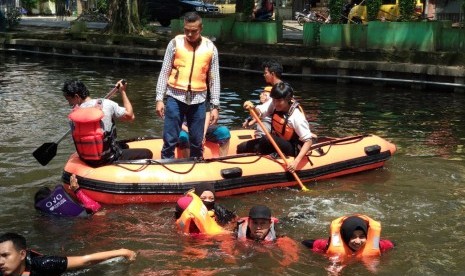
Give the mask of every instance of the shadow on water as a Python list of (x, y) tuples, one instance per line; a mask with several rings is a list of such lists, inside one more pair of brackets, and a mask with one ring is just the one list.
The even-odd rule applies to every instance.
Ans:
[[(339, 266), (330, 263), (325, 257), (313, 254), (299, 245), (299, 261), (287, 266), (279, 265), (283, 253), (273, 247), (242, 247), (227, 237), (197, 239), (178, 235), (173, 222), (171, 204), (157, 204), (105, 206), (103, 212), (90, 218), (73, 220), (40, 215), (32, 208), (32, 199), (36, 190), (43, 185), (53, 186), (59, 183), (63, 165), (74, 148), (70, 137), (59, 144), (57, 156), (44, 168), (30, 154), (43, 143), (54, 141), (67, 131), (67, 115), (70, 111), (61, 94), (61, 86), (65, 79), (78, 78), (85, 82), (93, 97), (104, 96), (119, 78), (124, 78), (129, 82), (128, 93), (136, 112), (136, 122), (118, 125), (118, 136), (122, 139), (138, 136), (160, 136), (163, 122), (155, 116), (155, 89), (159, 68), (146, 66), (131, 66), (109, 63), (97, 63), (25, 57), (7, 57), (0, 67), (0, 202), (2, 231), (17, 231), (27, 236), (31, 247), (45, 253), (76, 255), (102, 250), (126, 247), (140, 251), (137, 261), (129, 266), (120, 259), (67, 275), (171, 275), (175, 274), (230, 275), (259, 274), (317, 275), (338, 274)], [(351, 213), (364, 213), (382, 222), (383, 236), (396, 242), (397, 248), (382, 257), (377, 269), (379, 274), (433, 275), (458, 274), (465, 270), (465, 261), (460, 257), (465, 239), (463, 228), (465, 185), (464, 145), (465, 130), (463, 126), (465, 95), (365, 85), (340, 85), (289, 78), (312, 124), (313, 131), (322, 136), (340, 136), (371, 133), (384, 137), (397, 145), (398, 151), (384, 168), (330, 180), (307, 183), (311, 192), (301, 192), (297, 188), (277, 189), (220, 199), (222, 204), (244, 216), (253, 204), (268, 204), (280, 221), (279, 232), (297, 240), (327, 237), (330, 220)], [(227, 72), (222, 74), (221, 123), (236, 129), (248, 115), (241, 107), (246, 98), (258, 102), (258, 93), (253, 91), (263, 85), (262, 76)], [(343, 268), (344, 275), (372, 275), (361, 263), (355, 263)], [(229, 243), (238, 250), (233, 255), (223, 248)]]

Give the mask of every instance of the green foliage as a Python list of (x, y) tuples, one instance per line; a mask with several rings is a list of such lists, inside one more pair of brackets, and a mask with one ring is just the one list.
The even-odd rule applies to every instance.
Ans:
[(368, 21), (372, 21), (377, 20), (378, 13), (380, 8), (382, 4), (382, 0), (372, 0), (366, 2), (367, 10), (367, 19)]
[(46, 8), (42, 10), (42, 14), (46, 15), (50, 15), (48, 16), (52, 15), (52, 12), (50, 8), (48, 7), (46, 7)]
[(99, 13), (106, 14), (108, 14), (109, 6), (109, 0), (97, 0), (96, 2), (96, 6)]
[(6, 27), (7, 21), (6, 23), (6, 18), (1, 10), (0, 11), (0, 31), (5, 31), (7, 26)]
[(253, 11), (255, 5), (254, 0), (243, 0), (243, 11), (242, 11), (244, 15), (245, 15), (247, 19), (251, 18)]
[(399, 9), (400, 15), (399, 20), (402, 21), (411, 21), (414, 14), (415, 7), (416, 1), (414, 0), (399, 0)]
[(329, 12), (331, 20), (331, 23), (341, 23), (343, 18), (341, 13), (345, 2), (344, 0), (329, 0), (328, 6), (329, 8)]
[(237, 13), (241, 13), (243, 12), (244, 0), (236, 0), (235, 11)]
[(239, 14), (240, 15), (238, 18), (239, 21), (246, 21), (251, 19), (252, 17), (252, 15), (255, 4), (254, 0), (236, 0), (235, 12)]
[(39, 0), (21, 0), (21, 4), (23, 8), (25, 8), (28, 12), (30, 14), (32, 10), (33, 9), (37, 7), (39, 3)]
[(21, 20), (21, 15), (20, 8), (9, 8), (6, 13), (6, 25), (7, 29), (12, 29), (18, 26)]

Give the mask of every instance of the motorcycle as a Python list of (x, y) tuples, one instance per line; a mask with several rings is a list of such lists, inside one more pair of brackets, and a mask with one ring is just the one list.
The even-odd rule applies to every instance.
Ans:
[(295, 15), (295, 19), (297, 20), (298, 24), (302, 26), (305, 22), (315, 22), (326, 23), (328, 19), (326, 18), (322, 15), (309, 9), (305, 8), (302, 12), (296, 12)]

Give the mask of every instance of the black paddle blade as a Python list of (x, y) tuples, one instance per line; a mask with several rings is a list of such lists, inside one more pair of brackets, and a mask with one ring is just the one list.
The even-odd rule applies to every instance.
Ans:
[(33, 155), (39, 163), (43, 166), (47, 165), (55, 156), (57, 152), (58, 143), (45, 143), (33, 152)]

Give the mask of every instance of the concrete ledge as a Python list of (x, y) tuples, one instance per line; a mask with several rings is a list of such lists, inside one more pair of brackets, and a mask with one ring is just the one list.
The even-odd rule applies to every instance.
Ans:
[[(465, 87), (465, 67), (461, 66), (465, 57), (464, 53), (441, 52), (437, 53), (386, 51), (362, 51), (314, 48), (286, 43), (281, 43), (274, 45), (250, 45), (219, 43), (217, 45), (220, 57), (220, 66), (230, 70), (245, 71), (260, 74), (262, 73), (261, 65), (263, 61), (271, 57), (281, 62), (287, 75), (291, 77), (335, 79), (339, 82), (358, 81), (364, 79), (384, 85), (382, 78), (399, 79), (399, 83), (409, 84), (408, 80), (424, 80), (423, 84), (414, 86), (421, 89), (431, 87), (436, 82), (446, 87)], [(0, 36), (1, 41), (0, 47), (7, 51), (23, 52), (30, 54), (38, 54), (97, 59), (112, 59), (117, 62), (161, 63), (165, 52), (166, 42), (161, 40), (152, 43), (159, 47), (144, 47), (140, 46), (91, 43), (87, 40), (57, 40), (24, 38), (8, 35)], [(425, 62), (421, 64), (414, 63), (417, 59)]]

